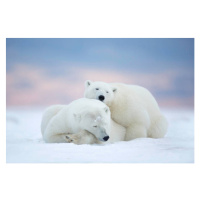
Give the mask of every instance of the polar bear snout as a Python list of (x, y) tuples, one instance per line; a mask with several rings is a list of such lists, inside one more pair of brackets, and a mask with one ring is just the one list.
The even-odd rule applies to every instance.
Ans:
[(106, 98), (102, 95), (101, 95), (97, 98), (101, 101), (102, 101)]
[(104, 131), (100, 133), (100, 137), (96, 137), (99, 138), (97, 139), (103, 142), (107, 141), (110, 137), (109, 136), (107, 133), (107, 132)]
[(106, 136), (102, 139), (105, 141), (107, 141), (109, 138), (109, 136)]

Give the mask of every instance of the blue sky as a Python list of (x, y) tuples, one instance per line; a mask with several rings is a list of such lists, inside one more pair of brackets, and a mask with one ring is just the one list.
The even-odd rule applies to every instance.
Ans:
[[(8, 38), (6, 42), (6, 53), (7, 73), (13, 74), (13, 79), (17, 79), (13, 72), (22, 70), (20, 66), (25, 66), (26, 70), (42, 70), (46, 78), (51, 78), (55, 80), (55, 77), (65, 78), (73, 82), (84, 79), (80, 73), (75, 72), (76, 68), (79, 72), (82, 70), (86, 70), (81, 73), (87, 73), (94, 70), (99, 74), (98, 70), (102, 70), (112, 76), (118, 77), (117, 73), (124, 73), (124, 79), (113, 79), (119, 82), (126, 80), (126, 74), (134, 76), (127, 78), (127, 83), (134, 84), (142, 84), (152, 90), (158, 98), (193, 98), (194, 90), (194, 38), (154, 39), (133, 39), (129, 38), (123, 39), (96, 39), (50, 39), (52, 38), (44, 39), (20, 39)], [(9, 93), (8, 98), (13, 98), (9, 88), (11, 87), (15, 88), (18, 83), (18, 90), (23, 91), (24, 88), (34, 84), (34, 81), (30, 82), (21, 77), (21, 81), (12, 81), (13, 85), (6, 86)], [(163, 78), (166, 72), (166, 78), (170, 79), (173, 83), (170, 88), (162, 90), (161, 86), (156, 88), (156, 81), (160, 83), (159, 79)], [(151, 86), (151, 81), (155, 83)], [(192, 104), (192, 99), (189, 103)]]
[(119, 68), (124, 67), (129, 69), (134, 68), (138, 70), (148, 70), (149, 67), (153, 70), (159, 70), (162, 68), (157, 64), (164, 63), (170, 68), (179, 67), (191, 68), (194, 64), (194, 39), (7, 39), (7, 68), (10, 69), (15, 62), (30, 62), (34, 64), (41, 65), (44, 67), (51, 67), (57, 64), (60, 65), (69, 62), (86, 63), (91, 66), (97, 63), (102, 66), (106, 65), (114, 66)]

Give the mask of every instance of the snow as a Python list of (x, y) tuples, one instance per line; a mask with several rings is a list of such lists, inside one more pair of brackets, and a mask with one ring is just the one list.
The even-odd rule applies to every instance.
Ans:
[(40, 126), (42, 115), (44, 109), (28, 108), (7, 108), (6, 154), (7, 163), (194, 163), (194, 114), (193, 110), (177, 110), (167, 109), (163, 111), (169, 122), (169, 129), (165, 138), (158, 139), (144, 138), (139, 138), (128, 142), (123, 141), (112, 144), (102, 145), (77, 145), (69, 143), (51, 144), (45, 143), (42, 138), (40, 130)]

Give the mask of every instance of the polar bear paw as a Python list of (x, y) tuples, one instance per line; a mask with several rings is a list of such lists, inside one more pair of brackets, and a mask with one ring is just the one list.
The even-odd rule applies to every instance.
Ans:
[(67, 143), (72, 143), (73, 141), (73, 139), (71, 138), (72, 137), (67, 135), (65, 136)]
[(69, 134), (71, 133), (65, 135), (65, 136), (67, 143), (71, 143), (78, 144), (80, 143), (80, 136), (79, 138), (77, 134)]

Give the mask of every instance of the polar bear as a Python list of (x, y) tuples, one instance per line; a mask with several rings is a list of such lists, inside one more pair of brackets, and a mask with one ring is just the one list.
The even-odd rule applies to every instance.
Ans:
[(85, 83), (85, 91), (84, 95), (86, 98), (99, 100), (105, 103), (110, 109), (111, 114), (111, 118), (118, 124), (126, 128), (125, 140), (128, 141), (137, 138), (144, 137), (159, 138), (164, 137), (167, 131), (168, 125), (167, 121), (161, 113), (158, 105), (155, 99), (150, 92), (146, 89), (140, 86), (134, 85), (128, 85), (120, 83), (93, 82), (88, 79)]
[[(47, 108), (43, 115), (41, 125), (41, 130), (43, 138), (47, 143), (57, 143), (72, 142), (76, 144), (89, 144), (104, 142), (108, 140), (113, 141), (123, 140), (125, 133), (125, 129), (111, 120), (110, 111), (108, 107), (103, 103), (99, 101), (92, 99), (81, 98), (72, 102), (68, 105), (54, 105)], [(111, 127), (113, 134), (116, 130), (116, 135), (110, 139), (109, 140)]]

